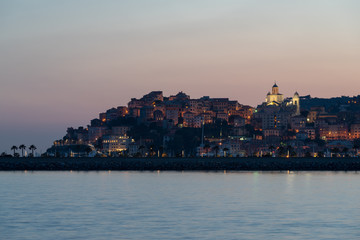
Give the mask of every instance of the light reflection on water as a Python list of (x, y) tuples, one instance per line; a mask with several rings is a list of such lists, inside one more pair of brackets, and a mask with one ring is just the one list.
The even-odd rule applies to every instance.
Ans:
[(360, 202), (360, 174), (353, 172), (213, 172), (124, 172), (110, 171), (88, 172), (0, 172), (0, 239), (360, 239)]

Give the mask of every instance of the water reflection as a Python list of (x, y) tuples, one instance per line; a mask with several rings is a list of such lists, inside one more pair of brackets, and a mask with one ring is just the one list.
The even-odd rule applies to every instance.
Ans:
[(360, 177), (358, 173), (330, 172), (234, 172), (230, 171), (218, 172), (130, 172), (105, 171), (93, 172), (33, 172), (29, 175), (25, 172), (0, 172), (1, 203), (0, 208), (0, 239), (54, 239), (81, 239), (250, 239), (360, 239), (360, 232), (357, 225), (360, 220)]

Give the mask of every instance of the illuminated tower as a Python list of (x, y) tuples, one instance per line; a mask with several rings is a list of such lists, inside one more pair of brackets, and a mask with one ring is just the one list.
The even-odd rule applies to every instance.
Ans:
[(300, 98), (298, 93), (296, 91), (292, 99), (293, 106), (294, 104), (296, 107), (296, 111), (295, 115), (298, 116), (296, 115), (300, 115)]
[(276, 81), (272, 88), (272, 94), (274, 95), (278, 95), (279, 93), (279, 89), (276, 83)]

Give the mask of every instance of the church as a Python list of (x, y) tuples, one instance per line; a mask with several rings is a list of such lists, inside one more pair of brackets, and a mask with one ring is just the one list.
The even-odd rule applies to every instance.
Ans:
[(266, 130), (272, 130), (276, 129), (279, 130), (283, 130), (287, 129), (289, 122), (291, 118), (300, 115), (300, 96), (296, 91), (292, 98), (285, 98), (284, 95), (279, 92), (279, 86), (275, 83), (272, 87), (272, 91), (267, 94), (265, 101), (260, 105), (259, 105), (255, 111), (254, 117), (254, 121), (261, 123), (261, 129)]
[(272, 88), (272, 92), (270, 93), (269, 91), (266, 97), (266, 101), (267, 105), (275, 105), (279, 106), (283, 101), (284, 100), (283, 96), (284, 95), (279, 93), (279, 88), (276, 83), (275, 83)]
[(267, 94), (265, 102), (266, 106), (272, 106), (270, 105), (281, 106), (292, 106), (296, 107), (294, 115), (300, 115), (300, 97), (298, 93), (296, 91), (293, 97), (285, 100), (283, 94), (279, 93), (279, 88), (275, 81), (275, 83), (272, 87), (272, 91)]

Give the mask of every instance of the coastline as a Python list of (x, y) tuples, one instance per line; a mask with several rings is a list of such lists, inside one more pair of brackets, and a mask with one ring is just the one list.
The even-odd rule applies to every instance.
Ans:
[(252, 157), (250, 158), (0, 158), (0, 171), (68, 171), (72, 170), (77, 171), (100, 171), (104, 170), (127, 171), (155, 171), (159, 170), (164, 171), (360, 171), (360, 158), (260, 158)]

